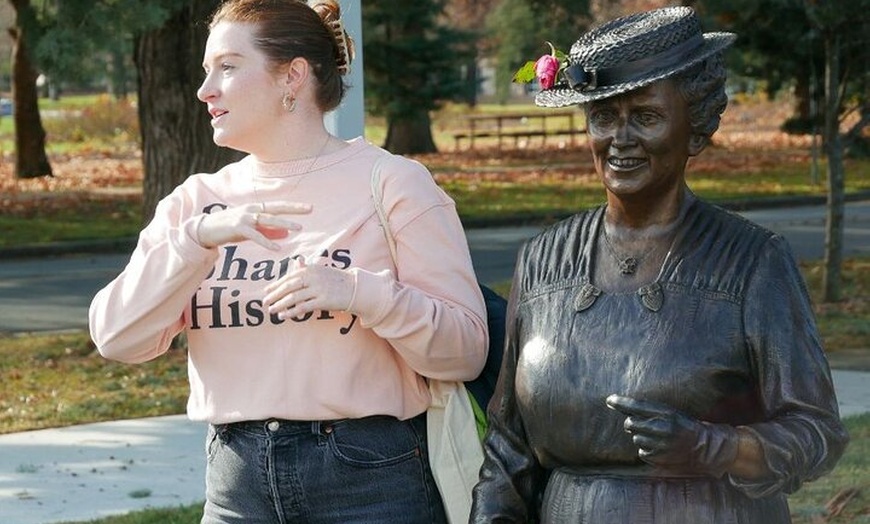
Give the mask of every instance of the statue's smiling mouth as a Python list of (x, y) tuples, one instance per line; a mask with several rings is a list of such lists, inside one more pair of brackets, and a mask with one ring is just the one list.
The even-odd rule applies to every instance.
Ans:
[(647, 163), (647, 159), (637, 158), (626, 158), (610, 157), (607, 162), (612, 169), (623, 171), (635, 169)]

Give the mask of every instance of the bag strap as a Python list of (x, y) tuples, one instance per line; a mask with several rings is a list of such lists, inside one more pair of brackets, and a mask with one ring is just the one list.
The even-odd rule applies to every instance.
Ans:
[(375, 209), (389, 249), (393, 265), (397, 267), (396, 242), (389, 227), (388, 219), (383, 204), (383, 195), (380, 180), (381, 163), (391, 154), (387, 153), (379, 157), (374, 164), (371, 175), (371, 192)]

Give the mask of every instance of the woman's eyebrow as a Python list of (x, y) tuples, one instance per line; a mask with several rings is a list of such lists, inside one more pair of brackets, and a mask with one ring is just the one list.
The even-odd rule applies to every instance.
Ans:
[(225, 59), (229, 57), (236, 58), (240, 58), (244, 56), (237, 52), (224, 52), (207, 59), (209, 60), (204, 60), (202, 66), (205, 67), (207, 63), (212, 62), (217, 62)]

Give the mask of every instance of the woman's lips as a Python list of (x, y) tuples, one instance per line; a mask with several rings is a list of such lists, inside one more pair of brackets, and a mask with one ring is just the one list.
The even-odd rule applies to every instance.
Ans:
[(227, 113), (227, 111), (219, 109), (210, 109), (209, 112), (212, 118), (212, 122), (214, 122)]

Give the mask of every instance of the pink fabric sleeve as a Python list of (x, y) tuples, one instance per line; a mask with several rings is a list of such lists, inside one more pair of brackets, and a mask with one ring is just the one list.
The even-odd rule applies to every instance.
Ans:
[(194, 211), (182, 188), (178, 188), (159, 203), (153, 220), (141, 233), (136, 247), (125, 269), (111, 282), (97, 293), (90, 306), (89, 315), (90, 333), (101, 355), (109, 359), (132, 363), (142, 362), (155, 358), (167, 350), (172, 340), (184, 327), (183, 315), (192, 295), (212, 269), (217, 256), (217, 250), (202, 248), (195, 239), (196, 227), (203, 214)]
[(475, 276), (465, 235), (453, 202), (435, 183), (427, 169), (419, 164), (397, 156), (384, 164), (382, 175), (384, 202), (390, 227), (397, 244), (397, 265), (395, 278), (387, 272), (374, 273), (356, 269), (357, 289), (349, 311), (358, 314), (363, 326), (373, 329), (378, 335), (388, 340), (410, 367), (423, 376), (443, 380), (471, 380), (479, 374), (485, 363), (488, 341), (484, 300)]

